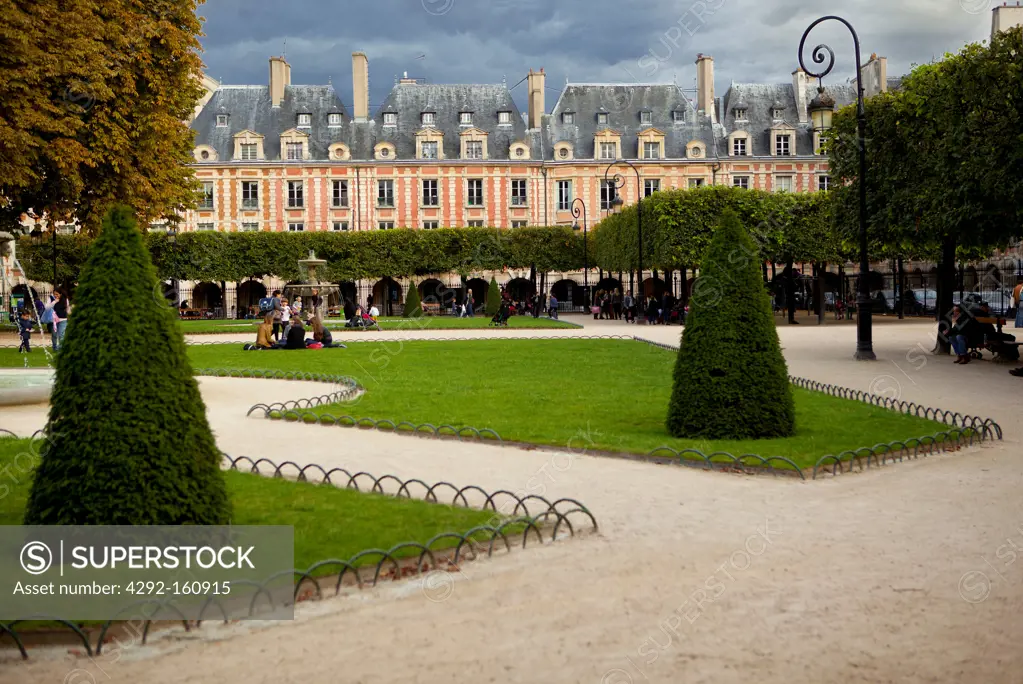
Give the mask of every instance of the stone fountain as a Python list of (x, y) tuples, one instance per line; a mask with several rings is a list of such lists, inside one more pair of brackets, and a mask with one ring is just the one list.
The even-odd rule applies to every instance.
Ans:
[(317, 276), (317, 269), (326, 265), (327, 261), (316, 257), (314, 251), (310, 250), (308, 258), (298, 261), (302, 276), (298, 283), (286, 285), (283, 290), (285, 295), (291, 302), (296, 298), (301, 298), (303, 302), (303, 312), (310, 311), (324, 321), (327, 308), (328, 299), (331, 294), (340, 295), (340, 289), (336, 284), (320, 282)]

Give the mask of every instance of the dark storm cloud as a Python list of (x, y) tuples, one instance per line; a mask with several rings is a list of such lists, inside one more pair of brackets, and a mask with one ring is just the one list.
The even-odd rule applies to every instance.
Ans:
[[(635, 0), (325, 0), (214, 0), (200, 9), (206, 19), (204, 45), (209, 74), (227, 84), (262, 84), (268, 80), (268, 56), (287, 51), (294, 83), (326, 83), (330, 78), (346, 103), (351, 101), (351, 51), (365, 51), (370, 59), (371, 104), (379, 105), (401, 73), (439, 83), (518, 83), (530, 68), (546, 68), (549, 110), (567, 78), (580, 82), (677, 82), (684, 88), (694, 87), (696, 53), (711, 54), (715, 59), (716, 83), (721, 94), (730, 81), (786, 82), (798, 64), (796, 54), (800, 35), (816, 17), (835, 12), (852, 22), (860, 35), (864, 61), (872, 51), (888, 57), (890, 77), (988, 36), (991, 4), (981, 0), (900, 0), (897, 4), (863, 0)], [(843, 80), (854, 74), (852, 42), (846, 29), (830, 21), (812, 32), (804, 58), (819, 41), (828, 43), (836, 50), (836, 68), (830, 79)], [(525, 105), (524, 84), (513, 91), (521, 107)]]

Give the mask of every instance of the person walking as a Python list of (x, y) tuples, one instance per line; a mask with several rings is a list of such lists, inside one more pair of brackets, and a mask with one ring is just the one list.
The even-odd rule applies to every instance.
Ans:
[(1014, 324), (1015, 328), (1019, 329), (1023, 328), (1023, 276), (1019, 276), (1017, 279), (1017, 283), (1012, 294), (1012, 301), (1015, 308), (1015, 320)]
[(626, 293), (623, 302), (623, 306), (625, 317), (625, 321), (628, 323), (634, 321), (634, 300), (631, 290)]
[(34, 325), (29, 312), (27, 309), (23, 309), (20, 314), (18, 324), (21, 342), (19, 349), (20, 354), (23, 350), (26, 354), (31, 352), (30, 339)]
[(40, 315), (40, 322), (44, 327), (45, 333), (51, 335), (51, 339), (54, 349), (56, 344), (55, 332), (53, 324), (53, 308), (55, 301), (51, 294)]
[(557, 320), (558, 316), (558, 301), (556, 297), (552, 291), (549, 300), (549, 307), (548, 312), (549, 318)]
[(53, 320), (54, 332), (52, 338), (54, 351), (59, 351), (61, 346), (70, 312), (70, 308), (64, 294), (59, 290), (54, 293)]
[(471, 290), (466, 299), (465, 304), (465, 315), (470, 318), (474, 318), (474, 305), (475, 303)]

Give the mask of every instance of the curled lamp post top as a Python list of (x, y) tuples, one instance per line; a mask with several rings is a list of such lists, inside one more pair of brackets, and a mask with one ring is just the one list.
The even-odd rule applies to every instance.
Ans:
[(835, 54), (831, 47), (825, 44), (819, 44), (815, 46), (811, 54), (813, 63), (818, 65), (825, 64), (822, 71), (816, 72), (807, 68), (804, 59), (804, 48), (808, 36), (815, 27), (826, 21), (835, 20), (845, 25), (849, 30), (853, 38), (855, 54), (857, 93), (858, 110), (861, 115), (863, 111), (863, 91), (860, 73), (861, 62), (860, 45), (857, 33), (851, 24), (843, 18), (835, 15), (828, 15), (815, 20), (804, 32), (801, 38), (797, 55), (800, 67), (808, 76), (819, 79), (819, 87), (823, 88), (823, 78), (833, 70), (835, 62)]
[(571, 207), (571, 214), (576, 220), (582, 216), (585, 223), (586, 208), (584, 200), (580, 197), (576, 197), (573, 201)]
[(615, 189), (622, 188), (626, 182), (623, 176), (617, 172), (612, 175), (609, 175), (612, 169), (619, 164), (624, 164), (628, 166), (636, 173), (637, 181), (640, 177), (638, 169), (636, 166), (626, 159), (616, 159), (610, 163), (605, 172), (604, 176), (606, 181), (613, 181)]

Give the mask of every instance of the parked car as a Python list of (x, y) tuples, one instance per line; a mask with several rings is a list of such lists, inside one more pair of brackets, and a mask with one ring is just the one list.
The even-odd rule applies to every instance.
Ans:
[(993, 316), (1004, 316), (1011, 307), (1011, 292), (1006, 290), (987, 290), (985, 291), (970, 291), (964, 292), (961, 300), (959, 291), (953, 292), (953, 303), (962, 306), (967, 309), (972, 309), (983, 303), (987, 303)]

